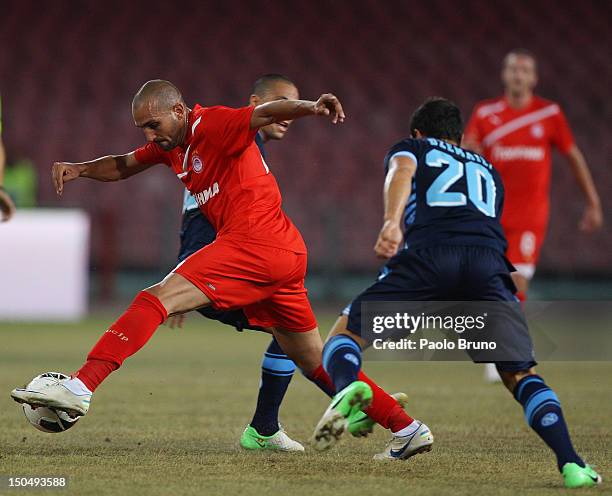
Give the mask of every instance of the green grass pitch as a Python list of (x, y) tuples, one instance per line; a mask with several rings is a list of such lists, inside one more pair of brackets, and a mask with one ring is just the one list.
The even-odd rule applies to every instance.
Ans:
[[(183, 330), (160, 329), (148, 345), (109, 378), (93, 397), (91, 412), (69, 431), (58, 435), (38, 432), (27, 423), (19, 407), (9, 396), (10, 390), (44, 371), (71, 372), (83, 362), (86, 353), (113, 318), (93, 318), (79, 324), (0, 324), (0, 475), (69, 476), (69, 487), (52, 494), (99, 495), (259, 495), (263, 494), (318, 495), (463, 495), (548, 495), (565, 493), (551, 453), (525, 424), (520, 407), (501, 386), (484, 384), (482, 367), (467, 363), (431, 363), (365, 362), (365, 370), (390, 392), (403, 391), (410, 395), (409, 413), (429, 424), (437, 440), (433, 451), (404, 462), (376, 463), (370, 458), (385, 445), (387, 434), (380, 428), (366, 440), (346, 439), (330, 452), (320, 454), (308, 448), (305, 454), (247, 453), (238, 448), (239, 435), (251, 418), (258, 389), (261, 355), (270, 337), (254, 332), (239, 333), (193, 314)], [(612, 420), (612, 363), (543, 363), (538, 370), (559, 395), (578, 450), (604, 476), (604, 485), (588, 494), (612, 494), (607, 478), (612, 472), (611, 442)], [(329, 401), (297, 372), (281, 412), (281, 422), (292, 437), (304, 443)], [(12, 490), (5, 494), (41, 494), (41, 491)], [(321, 327), (326, 333), (333, 318), (321, 318)]]

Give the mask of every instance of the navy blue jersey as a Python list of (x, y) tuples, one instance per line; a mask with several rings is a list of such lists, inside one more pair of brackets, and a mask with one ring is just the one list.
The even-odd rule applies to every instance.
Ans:
[(500, 222), (503, 205), (504, 190), (500, 175), (488, 161), (479, 155), (438, 139), (429, 138), (425, 139), (406, 139), (393, 146), (385, 158), (385, 172), (387, 172), (391, 158), (395, 156), (408, 156), (416, 162), (417, 166), (404, 216), (405, 237), (406, 249), (412, 249), (440, 245), (487, 246), (504, 253), (507, 244)]
[(264, 143), (264, 141), (259, 132), (258, 132), (255, 137), (255, 142), (258, 147), (261, 154), (265, 161), (266, 157)]

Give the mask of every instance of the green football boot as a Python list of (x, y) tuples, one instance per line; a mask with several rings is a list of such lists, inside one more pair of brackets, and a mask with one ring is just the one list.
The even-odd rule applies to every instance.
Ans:
[[(365, 413), (361, 411), (350, 418), (348, 428), (351, 435), (355, 437), (366, 437), (373, 432), (376, 422)], [(404, 392), (399, 392), (391, 395), (403, 409), (408, 401), (408, 397)]]
[(601, 483), (603, 478), (589, 465), (585, 465), (585, 467), (581, 467), (575, 463), (567, 463), (563, 466), (562, 471), (565, 487), (570, 488), (592, 487)]
[(361, 410), (367, 408), (371, 403), (373, 395), (372, 391), (369, 385), (361, 381), (355, 381), (334, 396), (330, 405), (327, 409), (316, 427), (312, 438), (312, 442), (315, 449), (322, 451), (330, 448), (335, 445), (342, 435), (347, 429), (349, 424), (354, 420), (356, 416), (362, 414)]
[(304, 448), (301, 444), (293, 440), (281, 429), (271, 436), (264, 436), (259, 434), (256, 429), (248, 425), (242, 434), (240, 440), (241, 447), (247, 450), (267, 450), (287, 452), (303, 452)]

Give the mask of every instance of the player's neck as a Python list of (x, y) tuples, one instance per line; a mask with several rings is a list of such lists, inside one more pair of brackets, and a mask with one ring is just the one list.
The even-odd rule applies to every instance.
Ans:
[(531, 92), (522, 93), (518, 94), (514, 94), (510, 92), (506, 92), (505, 96), (509, 106), (514, 109), (521, 109), (529, 106), (531, 102), (533, 97), (533, 93)]
[(189, 126), (192, 110), (188, 109), (186, 116), (185, 123), (180, 142), (180, 147), (184, 147), (187, 139)]

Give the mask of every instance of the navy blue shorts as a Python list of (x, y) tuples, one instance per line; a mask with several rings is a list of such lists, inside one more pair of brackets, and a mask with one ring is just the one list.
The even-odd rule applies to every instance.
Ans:
[(192, 209), (183, 214), (180, 236), (180, 247), (179, 251), (178, 262), (181, 262), (189, 256), (205, 246), (213, 242), (216, 237), (216, 232), (213, 227), (199, 209)]
[[(179, 263), (200, 249), (214, 241), (216, 237), (216, 232), (206, 217), (201, 213), (199, 209), (193, 209), (184, 213), (182, 223), (180, 234), (180, 247), (178, 259)], [(202, 315), (207, 318), (219, 321), (223, 323), (234, 327), (239, 331), (243, 331), (244, 329), (261, 330), (259, 327), (250, 325), (246, 316), (241, 309), (233, 310), (216, 310), (210, 306), (196, 310)]]
[[(377, 281), (356, 297), (342, 313), (348, 316), (347, 329), (358, 335), (362, 334), (361, 320), (362, 302), (381, 301), (491, 301), (516, 302), (516, 290), (510, 274), (515, 269), (500, 252), (490, 248), (478, 246), (458, 246), (442, 245), (434, 247), (406, 250), (402, 250), (383, 267)], [(529, 350), (529, 355), (533, 358), (533, 348), (525, 320), (521, 318), (513, 322), (512, 339), (520, 340), (521, 349)], [(536, 365), (534, 360), (510, 362), (496, 362), (497, 368), (506, 371), (517, 371), (526, 370)]]

